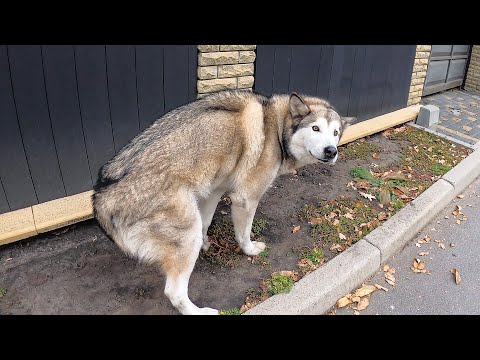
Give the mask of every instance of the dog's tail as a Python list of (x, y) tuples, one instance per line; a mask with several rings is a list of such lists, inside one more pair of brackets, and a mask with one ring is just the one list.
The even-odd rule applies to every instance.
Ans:
[(110, 239), (115, 240), (115, 232), (114, 217), (113, 210), (109, 204), (109, 202), (105, 195), (104, 190), (99, 192), (95, 192), (92, 196), (93, 214), (99, 223), (102, 229), (110, 238)]

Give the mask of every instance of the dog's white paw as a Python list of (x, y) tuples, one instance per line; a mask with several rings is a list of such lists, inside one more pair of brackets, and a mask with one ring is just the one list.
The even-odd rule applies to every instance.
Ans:
[(215, 309), (206, 307), (199, 309), (199, 315), (218, 315), (219, 313), (219, 311)]
[(257, 255), (264, 250), (265, 250), (266, 246), (267, 245), (263, 242), (252, 241), (248, 244), (250, 245), (244, 249), (243, 250), (246, 255), (252, 256)]

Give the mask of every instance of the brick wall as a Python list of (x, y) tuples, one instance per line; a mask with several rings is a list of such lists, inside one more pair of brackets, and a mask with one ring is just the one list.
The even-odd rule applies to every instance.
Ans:
[(470, 61), (469, 67), (467, 73), (465, 84), (465, 89), (480, 92), (480, 45), (473, 45)]
[(413, 68), (412, 73), (410, 89), (409, 94), (408, 101), (407, 105), (412, 105), (417, 104), (420, 102), (427, 72), (428, 65), (431, 49), (431, 45), (417, 45), (415, 59)]
[(254, 82), (254, 63), (256, 56), (255, 51), (256, 45), (198, 45), (198, 78), (197, 82), (198, 98), (208, 93), (226, 89), (252, 89)]

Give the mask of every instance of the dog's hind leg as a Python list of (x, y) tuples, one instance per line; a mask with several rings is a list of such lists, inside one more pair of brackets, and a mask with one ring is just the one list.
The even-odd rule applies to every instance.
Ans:
[(232, 201), (232, 205), (231, 208), (236, 240), (245, 254), (253, 256), (253, 255), (257, 255), (266, 248), (266, 244), (263, 242), (251, 241), (250, 236), (253, 221), (257, 206), (260, 200), (248, 199), (238, 194), (231, 194), (230, 197)]
[(221, 190), (217, 190), (213, 192), (205, 199), (200, 199), (198, 203), (202, 219), (202, 230), (203, 242), (202, 248), (205, 252), (210, 248), (210, 243), (208, 239), (207, 232), (212, 220), (217, 206), (221, 198), (224, 193), (225, 192)]
[[(209, 308), (200, 308), (193, 304), (189, 298), (188, 293), (189, 280), (203, 243), (202, 232), (202, 220), (200, 212), (194, 199), (182, 199), (178, 196), (175, 210), (169, 216), (170, 222), (156, 221), (157, 231), (165, 241), (164, 244), (168, 247), (164, 253), (161, 262), (163, 270), (166, 275), (166, 281), (164, 293), (170, 300), (172, 304), (183, 314), (189, 315), (214, 314), (218, 314), (217, 310)], [(156, 219), (161, 220), (162, 214)]]
[(192, 272), (202, 243), (202, 240), (199, 236), (197, 241), (198, 245), (195, 250), (191, 249), (190, 253), (186, 256), (179, 253), (171, 258), (169, 266), (164, 268), (166, 275), (165, 295), (169, 298), (173, 306), (175, 306), (183, 315), (217, 315), (219, 311), (211, 308), (200, 308), (192, 303), (188, 296), (188, 289), (189, 279)]

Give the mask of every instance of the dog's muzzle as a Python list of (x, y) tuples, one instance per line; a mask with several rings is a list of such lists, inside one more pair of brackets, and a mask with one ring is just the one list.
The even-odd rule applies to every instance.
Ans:
[(338, 152), (335, 146), (329, 146), (324, 149), (323, 155), (324, 156), (320, 157), (315, 156), (310, 150), (310, 154), (316, 158), (320, 161), (324, 163), (332, 163), (335, 159), (337, 155)]

